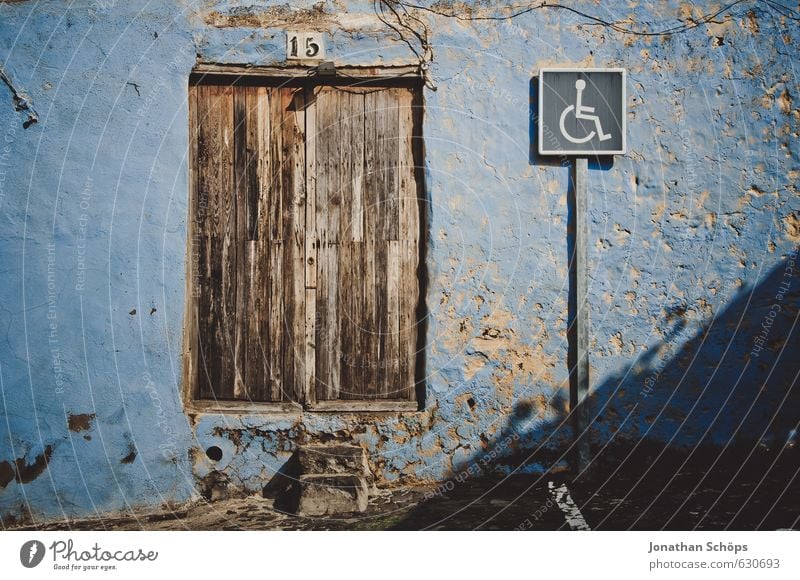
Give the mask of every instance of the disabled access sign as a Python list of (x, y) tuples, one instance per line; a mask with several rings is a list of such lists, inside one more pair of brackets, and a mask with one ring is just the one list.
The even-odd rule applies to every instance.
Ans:
[(540, 155), (562, 155), (575, 156), (624, 154), (626, 150), (626, 79), (625, 69), (581, 69), (551, 68), (539, 70), (538, 111), (538, 150)]

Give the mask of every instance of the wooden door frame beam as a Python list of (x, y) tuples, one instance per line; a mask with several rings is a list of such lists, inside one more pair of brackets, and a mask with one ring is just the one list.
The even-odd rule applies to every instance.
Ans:
[(414, 86), (424, 82), (418, 66), (401, 65), (397, 66), (365, 66), (361, 67), (349, 66), (337, 67), (335, 76), (319, 76), (315, 74), (316, 66), (274, 67), (203, 63), (195, 66), (190, 75), (189, 81), (190, 85), (227, 83), (236, 84), (255, 84), (271, 86), (292, 86), (298, 84), (316, 84), (332, 86), (343, 85), (366, 85), (377, 82), (391, 86)]

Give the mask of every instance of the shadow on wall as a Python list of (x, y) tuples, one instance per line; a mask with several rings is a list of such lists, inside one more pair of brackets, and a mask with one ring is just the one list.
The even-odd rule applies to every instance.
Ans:
[[(573, 477), (577, 503), (598, 502), (602, 488), (617, 499), (642, 497), (638, 512), (648, 517), (631, 521), (643, 529), (694, 527), (693, 520), (674, 515), (687, 511), (687, 498), (708, 487), (713, 493), (691, 514), (704, 519), (708, 505), (720, 511), (722, 497), (736, 498), (729, 486), (762, 492), (757, 497), (769, 497), (769, 505), (752, 513), (756, 520), (743, 520), (746, 504), (759, 498), (738, 499), (728, 515), (704, 523), (709, 527), (762, 528), (764, 514), (779, 511), (778, 503), (794, 483), (798, 469), (797, 431), (800, 426), (800, 273), (797, 248), (753, 288), (743, 287), (723, 311), (697, 327), (686, 309), (673, 310), (666, 318), (670, 328), (663, 341), (647, 350), (622, 371), (593, 388), (588, 401), (591, 423), (588, 432), (593, 458), (588, 470)], [(518, 403), (501, 433), (491, 441), (482, 441), (482, 451), (452, 468), (450, 478), (395, 527), (402, 529), (450, 526), (447, 522), (459, 517), (508, 484), (490, 473), (541, 474), (540, 478), (528, 477), (525, 485), (511, 484), (514, 496), (493, 500), (497, 507), (543, 487), (547, 479), (558, 479), (573, 446), (553, 447), (552, 442), (571, 441), (570, 416), (562, 416), (553, 421), (536, 423), (532, 406), (524, 402)], [(655, 501), (671, 486), (658, 513), (653, 512)], [(622, 519), (598, 527), (630, 527)], [(462, 485), (465, 480), (492, 480), (484, 485)], [(493, 508), (490, 520), (507, 508)]]

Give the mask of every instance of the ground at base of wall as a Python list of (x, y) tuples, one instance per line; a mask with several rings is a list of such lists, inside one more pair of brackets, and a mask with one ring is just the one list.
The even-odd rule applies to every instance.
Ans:
[(273, 500), (255, 496), (228, 499), (214, 502), (201, 502), (182, 509), (141, 516), (57, 522), (16, 529), (61, 530), (389, 530), (424, 529), (512, 529), (535, 513), (541, 514), (537, 529), (557, 529), (565, 523), (564, 517), (557, 509), (553, 509), (546, 482), (540, 480), (531, 488), (537, 478), (530, 476), (487, 478), (471, 482), (381, 489), (371, 497), (366, 512), (312, 517), (302, 517), (285, 513), (275, 508)]
[(763, 446), (730, 446), (722, 450), (710, 447), (679, 451), (663, 445), (642, 444), (593, 454), (592, 466), (587, 473), (569, 482), (564, 474), (493, 476), (430, 485), (380, 489), (370, 498), (366, 512), (302, 518), (279, 510), (271, 499), (255, 496), (200, 503), (155, 514), (30, 525), (18, 529), (61, 530), (478, 530), (575, 530), (598, 529), (751, 530), (800, 529), (800, 504), (795, 500), (800, 494), (800, 449), (793, 444), (768, 449)]

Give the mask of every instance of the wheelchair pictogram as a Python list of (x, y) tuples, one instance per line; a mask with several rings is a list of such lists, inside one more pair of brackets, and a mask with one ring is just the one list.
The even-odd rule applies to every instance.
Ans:
[[(581, 79), (575, 80), (576, 97), (576, 101), (574, 105), (570, 105), (563, 110), (560, 117), (560, 130), (563, 136), (569, 141), (576, 144), (580, 144), (588, 142), (597, 135), (600, 141), (605, 141), (612, 138), (612, 134), (604, 133), (600, 119), (597, 115), (592, 115), (595, 111), (594, 107), (584, 106), (582, 103), (582, 93), (586, 86), (586, 82)], [(565, 122), (568, 115), (574, 111), (575, 119), (593, 121), (595, 125), (595, 130), (582, 137), (574, 137), (568, 133), (565, 126)]]

